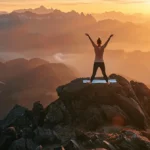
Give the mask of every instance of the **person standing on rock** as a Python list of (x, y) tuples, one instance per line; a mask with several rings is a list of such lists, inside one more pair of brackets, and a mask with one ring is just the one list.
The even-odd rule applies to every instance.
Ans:
[(111, 35), (110, 36), (107, 41), (106, 41), (104, 45), (102, 45), (102, 42), (100, 38), (97, 39), (97, 43), (96, 45), (92, 39), (89, 34), (86, 33), (85, 35), (88, 37), (92, 44), (94, 48), (95, 54), (95, 60), (93, 68), (93, 73), (90, 80), (90, 82), (91, 84), (94, 79), (96, 75), (97, 69), (100, 67), (101, 70), (105, 80), (106, 80), (107, 83), (109, 83), (108, 80), (108, 76), (106, 74), (104, 59), (103, 60), (104, 51), (110, 40), (113, 36), (113, 34)]

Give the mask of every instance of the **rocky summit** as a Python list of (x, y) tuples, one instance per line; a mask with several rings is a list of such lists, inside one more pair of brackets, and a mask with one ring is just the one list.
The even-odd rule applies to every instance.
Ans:
[(65, 85), (58, 87), (57, 91), (59, 98), (55, 101), (45, 108), (38, 102), (34, 103), (32, 111), (18, 105), (14, 107), (4, 119), (0, 121), (1, 135), (0, 150), (16, 150), (20, 149), (25, 150), (43, 149), (46, 150), (57, 149), (74, 150), (81, 149), (118, 150), (150, 150), (150, 134), (149, 130), (150, 104), (150, 89), (142, 83), (131, 81), (130, 82), (123, 77), (112, 73), (109, 78), (117, 79), (117, 83), (107, 84), (83, 84), (83, 78), (76, 79)]

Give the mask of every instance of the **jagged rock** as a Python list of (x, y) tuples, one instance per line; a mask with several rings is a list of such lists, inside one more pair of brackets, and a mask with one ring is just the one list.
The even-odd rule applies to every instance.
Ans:
[(84, 127), (89, 130), (94, 130), (99, 127), (103, 125), (104, 125), (104, 119), (102, 117), (101, 110), (98, 108), (88, 107), (90, 108), (88, 108), (80, 115), (81, 117), (79, 121), (76, 123), (79, 124), (82, 122), (84, 122)]
[(133, 130), (129, 130), (131, 129), (122, 131), (122, 138), (118, 144), (119, 147), (123, 149), (127, 149), (142, 150), (140, 149), (145, 150), (143, 149), (148, 150), (150, 149), (150, 141), (145, 137), (141, 136), (141, 133), (137, 131)]
[(34, 134), (33, 133), (31, 129), (32, 128), (25, 128), (23, 129), (22, 138), (19, 139), (13, 142), (9, 149), (10, 150), (17, 150), (19, 149), (24, 150), (28, 150), (26, 149), (30, 150), (34, 150), (39, 146), (35, 144), (32, 139), (33, 139)]
[(61, 100), (58, 100), (52, 103), (52, 104), (48, 106), (47, 110), (47, 114), (45, 118), (45, 124), (48, 124), (50, 127), (51, 125), (51, 127), (63, 122), (63, 123), (68, 124), (71, 122), (70, 114), (69, 113), (64, 104)]
[(35, 140), (37, 144), (47, 144), (50, 143), (48, 144), (52, 143), (51, 144), (55, 141), (56, 137), (53, 132), (53, 131), (49, 129), (46, 129), (39, 127), (34, 131), (35, 135), (34, 142)]
[(110, 124), (112, 123), (112, 125), (124, 126), (128, 124), (129, 124), (129, 119), (127, 115), (120, 109), (121, 108), (115, 105), (114, 106), (106, 105), (102, 105), (101, 107), (102, 111), (104, 114), (106, 118), (107, 119), (104, 121), (108, 121), (109, 125)]
[[(80, 137), (78, 133), (77, 138), (80, 139), (81, 143), (80, 144), (84, 146), (84, 147), (88, 149), (103, 148), (114, 150), (149, 150), (150, 148), (150, 142), (146, 137), (142, 136), (141, 132), (131, 129), (123, 128), (119, 128), (116, 130), (114, 130), (116, 132), (109, 132), (111, 131), (112, 131), (112, 127), (110, 127), (110, 129), (105, 130), (105, 132), (101, 131), (97, 132), (80, 132)], [(82, 141), (81, 139), (82, 136)], [(106, 132), (107, 130), (108, 132)], [(100, 142), (97, 142), (98, 141)]]
[(31, 150), (35, 150), (38, 146), (31, 140), (33, 139), (27, 139), (21, 138), (21, 139), (14, 141), (10, 147), (9, 150), (28, 150), (26, 149)]
[[(4, 129), (10, 126), (11, 125), (15, 125), (15, 122), (19, 119), (23, 118), (24, 115), (27, 110), (27, 109), (21, 106), (17, 105), (16, 105), (2, 121), (1, 126), (2, 129)], [(21, 120), (20, 123), (22, 123)]]
[[(100, 120), (105, 120), (105, 115), (104, 117), (101, 113), (102, 109), (101, 106), (104, 105), (112, 106), (116, 105), (120, 109), (118, 113), (118, 115), (123, 114), (121, 115), (124, 119), (128, 122), (130, 119), (130, 124), (136, 127), (143, 129), (145, 129), (147, 125), (147, 121), (145, 115), (137, 98), (132, 87), (128, 81), (122, 77), (120, 76), (114, 75), (109, 76), (117, 79), (117, 83), (108, 85), (106, 84), (83, 84), (83, 79), (77, 79), (62, 87), (60, 87), (61, 89), (58, 94), (60, 95), (60, 100), (62, 100), (66, 107), (67, 108), (74, 119), (75, 122), (76, 118), (78, 119), (76, 120), (83, 120), (83, 118), (85, 118), (84, 112), (88, 112), (88, 115), (93, 116), (93, 121), (97, 121), (94, 118), (100, 118)], [(102, 124), (98, 122), (97, 122), (98, 126)], [(94, 114), (93, 111), (89, 111), (90, 109), (94, 110)], [(91, 119), (90, 117), (89, 117), (89, 123)], [(139, 119), (134, 119), (137, 118)]]
[(61, 86), (56, 89), (58, 95), (59, 97), (61, 93), (64, 87), (65, 86)]
[[(40, 144), (46, 150), (57, 149), (61, 150), (63, 146), (67, 150), (73, 149), (74, 150), (80, 149), (125, 150), (150, 150), (150, 140), (149, 130), (145, 130), (148, 124), (149, 106), (148, 107), (150, 96), (150, 90), (143, 84), (135, 82), (129, 82), (123, 77), (114, 74), (109, 77), (117, 79), (117, 83), (108, 85), (106, 84), (83, 84), (83, 78), (77, 79), (65, 85), (58, 87), (57, 90), (59, 97), (57, 100), (44, 109), (42, 105), (38, 102), (34, 104), (32, 111), (30, 111), (17, 105), (6, 118), (8, 118), (0, 122), (2, 129), (3, 129), (11, 124), (15, 124), (17, 130), (23, 130), (23, 135), (11, 145), (10, 150), (20, 149), (24, 150), (28, 144), (29, 149), (41, 149)], [(35, 121), (36, 125), (34, 128), (34, 139), (32, 129)], [(28, 119), (32, 123), (24, 124), (24, 120), (28, 123)], [(32, 127), (31, 129), (25, 129), (27, 125)], [(17, 120), (21, 121), (21, 125), (18, 121)], [(42, 119), (42, 124), (39, 123)], [(34, 143), (32, 140), (33, 137)], [(19, 113), (15, 113), (19, 111)]]
[(122, 95), (126, 96), (127, 97), (131, 97), (136, 101), (138, 102), (138, 98), (136, 96), (136, 94), (135, 94), (131, 84), (130, 83), (130, 82), (123, 77), (119, 75), (113, 74), (109, 76), (111, 77), (110, 78), (118, 79), (117, 80), (118, 84), (120, 85), (123, 90), (122, 91)]
[(58, 105), (58, 101), (53, 103), (49, 106), (48, 111), (48, 112), (45, 119), (45, 122), (49, 123), (52, 127), (52, 125), (56, 125), (61, 122), (62, 122), (64, 118), (63, 111), (62, 112), (60, 105), (59, 107), (60, 102)]
[(150, 140), (150, 131), (141, 131), (141, 134)]
[(116, 148), (108, 142), (107, 141), (103, 141), (104, 145), (105, 143), (107, 147), (111, 150), (116, 150)]
[(150, 117), (150, 108), (149, 110), (150, 102), (150, 90), (145, 84), (138, 82), (132, 81), (130, 82), (135, 93), (138, 98), (140, 104), (142, 105), (143, 109), (148, 115), (147, 117)]
[(39, 100), (37, 103), (36, 101), (33, 105), (32, 111), (34, 115), (40, 115), (41, 112), (44, 111), (44, 107), (43, 106), (40, 102)]
[[(132, 124), (136, 127), (143, 129), (145, 129), (147, 125), (146, 118), (144, 113), (140, 106), (134, 99), (123, 96), (119, 94), (115, 94), (117, 101), (120, 101), (120, 103), (118, 103), (120, 108), (126, 113), (132, 122)], [(139, 119), (136, 119), (137, 118)]]
[(2, 133), (0, 137), (0, 149), (3, 150), (7, 150), (14, 140), (15, 141), (17, 139), (17, 135), (16, 131), (14, 127), (10, 127), (8, 128), (4, 131)]
[(43, 105), (40, 103), (40, 101), (39, 101), (37, 102), (36, 102), (33, 104), (32, 113), (34, 123), (36, 127), (38, 126), (42, 126), (44, 123), (45, 114)]
[(75, 140), (70, 140), (70, 142), (63, 148), (66, 150), (80, 150), (80, 148), (78, 144), (77, 144)]
[(142, 102), (142, 101), (144, 97), (144, 96), (149, 97), (150, 97), (150, 90), (145, 84), (138, 82), (132, 81), (130, 82), (134, 91), (140, 102)]
[(58, 139), (61, 141), (61, 145), (65, 146), (71, 141), (69, 140), (75, 139), (75, 133), (73, 128), (69, 126), (64, 126), (59, 125), (55, 126), (53, 131), (55, 135), (57, 138)]

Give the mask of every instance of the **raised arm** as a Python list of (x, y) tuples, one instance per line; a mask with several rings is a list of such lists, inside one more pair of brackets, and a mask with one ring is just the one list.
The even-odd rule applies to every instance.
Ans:
[(110, 36), (103, 46), (105, 49), (108, 44), (110, 40), (113, 36), (113, 34), (111, 35)]
[(91, 42), (94, 48), (96, 45), (92, 39), (89, 34), (86, 33), (85, 35), (88, 37)]

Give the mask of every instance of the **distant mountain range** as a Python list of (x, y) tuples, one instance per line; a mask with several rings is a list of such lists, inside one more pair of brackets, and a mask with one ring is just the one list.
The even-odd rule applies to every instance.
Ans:
[(55, 10), (53, 8), (49, 9), (45, 8), (47, 7), (41, 6), (39, 8), (31, 9), (33, 8), (25, 9), (21, 9), (12, 11), (14, 12), (23, 13), (27, 11), (38, 14), (46, 14), (51, 13)]
[[(134, 49), (149, 50), (150, 48), (150, 44), (149, 46), (150, 40), (149, 36), (150, 34), (150, 26), (149, 20), (145, 23), (123, 22), (119, 20), (115, 20), (112, 16), (119, 15), (121, 20), (123, 14), (115, 12), (105, 13), (113, 19), (106, 19), (98, 21), (91, 15), (86, 15), (82, 13), (78, 13), (74, 11), (68, 12), (66, 13), (52, 8), (50, 13), (42, 14), (38, 14), (33, 11), (27, 10), (21, 10), (15, 11), (9, 14), (0, 15), (0, 51), (22, 52), (27, 51), (25, 52), (32, 51), (42, 51), (65, 52), (80, 52), (85, 50), (83, 49), (89, 49), (90, 43), (84, 35), (87, 32), (91, 34), (96, 39), (99, 35), (102, 39), (106, 40), (111, 33), (115, 33), (115, 37), (111, 43), (111, 48), (114, 49), (118, 48), (129, 49)], [(50, 10), (42, 6), (33, 10)]]
[[(107, 11), (103, 13), (92, 13), (92, 17), (93, 16), (98, 20), (112, 19), (119, 20), (125, 22), (133, 22), (138, 23), (143, 22), (148, 19), (150, 19), (150, 15), (145, 15), (141, 13), (129, 14), (125, 14), (121, 12), (117, 11)], [(40, 14), (47, 14), (51, 13), (56, 9), (50, 8), (51, 9), (44, 7), (46, 6), (40, 6), (40, 7), (33, 9), (31, 8), (27, 9), (23, 9), (15, 10), (12, 12), (23, 13), (24, 13), (28, 11), (33, 13)], [(6, 13), (5, 11), (4, 13)]]
[[(150, 15), (145, 15), (141, 13), (129, 14), (125, 14), (121, 12), (113, 11), (111, 11), (107, 12), (107, 11), (103, 13), (92, 13), (92, 16), (96, 18), (94, 19), (101, 20), (109, 19), (118, 20), (124, 22), (129, 22), (140, 23), (147, 22), (147, 20), (150, 20)], [(30, 8), (28, 9), (24, 9), (14, 10), (13, 12), (21, 13), (30, 12), (38, 14), (47, 14), (51, 13), (56, 9), (50, 8), (51, 9), (44, 7), (46, 6), (41, 6), (39, 7), (34, 9)], [(8, 13), (6, 12), (2, 12), (3, 13)], [(0, 13), (1, 15), (1, 12)]]
[(0, 11), (0, 14), (7, 14), (9, 12), (4, 11)]
[(5, 63), (1, 63), (0, 66), (0, 70), (1, 74), (0, 77), (0, 81), (4, 81), (5, 85), (4, 84), (0, 82), (0, 116), (4, 115), (7, 111), (8, 110), (16, 104), (20, 104), (26, 106), (31, 109), (33, 102), (38, 101), (40, 101), (45, 105), (49, 104), (50, 101), (52, 101), (57, 98), (56, 92), (55, 92), (57, 87), (61, 84), (64, 84), (68, 82), (76, 77), (76, 73), (68, 67), (66, 65), (58, 63), (50, 63), (44, 60), (37, 58), (36, 58), (29, 60), (24, 59), (20, 58), (21, 59), (17, 59), (9, 61)]
[[(28, 11), (28, 12), (21, 13), (13, 12), (9, 14), (1, 15), (0, 16), (0, 49), (7, 51), (11, 50), (12, 51), (24, 50), (41, 49), (61, 49), (66, 49), (66, 45), (70, 46), (80, 44), (79, 37), (77, 39), (77, 36), (83, 29), (95, 24), (96, 20), (91, 15), (87, 15), (76, 13), (78, 12), (73, 11), (66, 13), (62, 12), (58, 10), (54, 10), (52, 13), (48, 14), (36, 14)], [(12, 41), (13, 38), (13, 43)]]
[(140, 23), (147, 22), (145, 21), (150, 20), (150, 15), (144, 15), (139, 13), (133, 14), (125, 14), (121, 12), (111, 11), (110, 12), (98, 13), (97, 14), (95, 13), (91, 14), (98, 20), (111, 19), (119, 20), (123, 22), (129, 22)]

